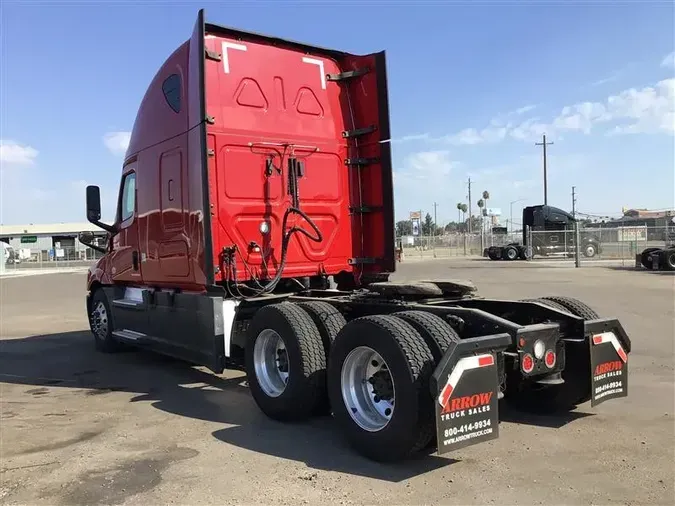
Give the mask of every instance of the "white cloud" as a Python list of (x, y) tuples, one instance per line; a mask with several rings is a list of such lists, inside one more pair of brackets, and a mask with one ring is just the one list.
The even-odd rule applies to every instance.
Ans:
[(620, 77), (620, 74), (621, 73), (617, 72), (605, 78), (597, 80), (591, 83), (590, 82), (590, 86), (595, 87), (615, 81)]
[(536, 108), (536, 105), (528, 105), (524, 106), (515, 110), (515, 114), (520, 115), (530, 111)]
[(432, 151), (418, 152), (408, 156), (404, 161), (404, 167), (402, 174), (419, 179), (425, 179), (441, 175), (448, 175), (458, 164), (450, 159), (450, 151), (442, 150)]
[(542, 134), (559, 137), (565, 131), (575, 131), (590, 134), (592, 130), (600, 126), (606, 126), (609, 134), (624, 133), (673, 133), (675, 129), (675, 79), (667, 79), (650, 86), (639, 89), (631, 88), (609, 97), (600, 103), (587, 101), (564, 107), (556, 117), (549, 121), (543, 121), (537, 117), (528, 118), (519, 123), (504, 123), (498, 118), (493, 119), (488, 127), (483, 129), (467, 128), (455, 134), (440, 139), (454, 145), (473, 145), (498, 142), (508, 137), (518, 140), (529, 142), (541, 138)]
[(5, 166), (28, 166), (33, 165), (36, 157), (38, 156), (39, 152), (31, 146), (23, 145), (11, 140), (0, 140), (0, 165)]
[(429, 134), (428, 133), (424, 133), (422, 134), (414, 134), (403, 136), (399, 138), (393, 138), (388, 142), (395, 143), (399, 143), (420, 140), (425, 140), (429, 138)]
[(105, 145), (113, 154), (118, 155), (123, 155), (125, 154), (129, 144), (131, 135), (131, 132), (119, 131), (121, 132), (109, 132), (104, 135), (103, 140)]
[(675, 51), (674, 51), (664, 57), (662, 61), (660, 66), (666, 68), (675, 68)]

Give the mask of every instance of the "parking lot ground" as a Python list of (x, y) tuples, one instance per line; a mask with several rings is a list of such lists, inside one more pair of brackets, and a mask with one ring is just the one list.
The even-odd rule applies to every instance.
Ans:
[(0, 381), (0, 503), (5, 504), (443, 504), (672, 504), (674, 499), (675, 392), (674, 383), (674, 277), (665, 273), (625, 270), (618, 266), (559, 269), (525, 262), (506, 263), (477, 259), (402, 263), (394, 279), (456, 278), (473, 280), (484, 297), (521, 298), (557, 294), (581, 298), (604, 316), (618, 316), (633, 341), (628, 398), (608, 402), (592, 410), (588, 403), (563, 417), (532, 416), (503, 409), (500, 439), (454, 452), (450, 457), (425, 456), (397, 465), (380, 465), (361, 458), (346, 446), (329, 416), (303, 424), (281, 424), (266, 419), (255, 406), (239, 372), (218, 376), (180, 362), (143, 352), (104, 355), (95, 352), (84, 314), (85, 276), (80, 272), (0, 279)]

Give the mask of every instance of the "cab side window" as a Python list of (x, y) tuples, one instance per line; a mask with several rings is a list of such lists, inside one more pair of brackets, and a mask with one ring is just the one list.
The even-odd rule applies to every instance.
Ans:
[(135, 212), (136, 196), (136, 176), (135, 172), (130, 172), (125, 176), (123, 184), (120, 213), (121, 221), (123, 222), (132, 218)]
[(172, 74), (163, 81), (162, 90), (166, 101), (169, 106), (174, 112), (179, 113), (181, 109), (181, 77), (177, 74)]

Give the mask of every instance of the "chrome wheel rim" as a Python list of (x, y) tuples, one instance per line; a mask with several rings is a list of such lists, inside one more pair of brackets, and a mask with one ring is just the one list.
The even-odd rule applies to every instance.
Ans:
[(586, 255), (589, 257), (594, 255), (595, 249), (593, 246), (587, 246), (586, 249)]
[(348, 412), (356, 424), (366, 431), (373, 432), (381, 430), (387, 426), (394, 412), (395, 400), (395, 390), (392, 376), (387, 363), (375, 350), (365, 346), (361, 346), (351, 351), (343, 363), (341, 373), (341, 393)]
[(105, 305), (102, 301), (98, 301), (91, 315), (91, 324), (94, 335), (97, 339), (104, 340), (106, 339), (108, 331), (108, 320), (107, 311)]
[(254, 366), (256, 377), (260, 386), (266, 395), (273, 397), (279, 397), (284, 391), (289, 379), (289, 366), (288, 355), (284, 341), (278, 333), (271, 329), (265, 329), (258, 334), (254, 346)]

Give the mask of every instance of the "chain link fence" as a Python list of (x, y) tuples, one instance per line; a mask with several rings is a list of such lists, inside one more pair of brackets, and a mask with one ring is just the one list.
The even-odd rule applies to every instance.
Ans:
[[(579, 228), (579, 251), (580, 263), (596, 260), (608, 260), (635, 261), (635, 256), (648, 247), (662, 247), (675, 244), (675, 227), (595, 227)], [(521, 230), (505, 234), (481, 233), (451, 233), (435, 236), (405, 236), (396, 238), (396, 247), (401, 261), (408, 259), (443, 258), (482, 256), (485, 249), (491, 246), (502, 246), (512, 243), (523, 244), (523, 238)], [(572, 229), (562, 230), (530, 231), (531, 243), (534, 255), (533, 260), (544, 259), (556, 259), (574, 261), (576, 253), (576, 231)]]
[(88, 267), (97, 259), (101, 257), (101, 253), (89, 248), (76, 246), (78, 247), (70, 247), (43, 249), (27, 248), (21, 248), (5, 253), (4, 264), (4, 271), (10, 271), (24, 269), (53, 269), (79, 267)]

